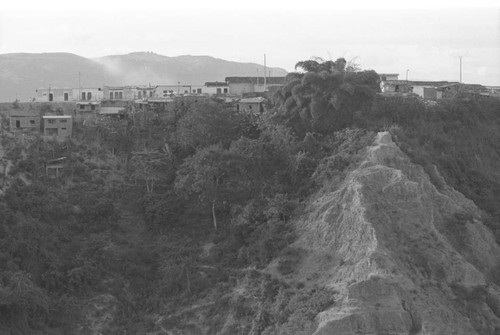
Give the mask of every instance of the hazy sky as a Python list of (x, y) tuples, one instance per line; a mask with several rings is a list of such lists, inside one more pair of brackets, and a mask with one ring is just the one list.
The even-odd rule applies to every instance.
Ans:
[(400, 79), (405, 79), (407, 68), (409, 80), (459, 80), (459, 57), (462, 56), (463, 82), (500, 85), (500, 1), (479, 0), (471, 1), (436, 1), (420, 0), (414, 4), (400, 4), (404, 1), (346, 1), (340, 2), (315, 0), (289, 1), (184, 0), (172, 1), (107, 1), (87, 0), (70, 4), (66, 1), (9, 1), (16, 3), (0, 4), (0, 53), (30, 52), (70, 52), (86, 57), (96, 57), (113, 54), (123, 54), (136, 51), (149, 51), (168, 56), (189, 55), (207, 55), (234, 61), (263, 63), (263, 55), (267, 54), (267, 64), (292, 71), (296, 62), (318, 56), (326, 59), (342, 57), (356, 60), (363, 68), (389, 73), (400, 73)]

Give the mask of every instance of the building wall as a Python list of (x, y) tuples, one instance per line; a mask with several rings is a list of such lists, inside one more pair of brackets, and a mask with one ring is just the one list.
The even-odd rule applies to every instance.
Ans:
[(437, 97), (437, 91), (435, 87), (425, 86), (413, 86), (413, 93), (414, 93), (425, 99), (436, 99)]
[(72, 117), (49, 118), (43, 117), (43, 129), (44, 129), (43, 133), (45, 137), (50, 138), (54, 138), (59, 140), (63, 140), (67, 138), (71, 137), (72, 131)]
[(103, 91), (103, 100), (131, 100), (129, 101), (135, 100), (135, 96), (134, 94), (135, 92), (131, 89), (133, 88), (128, 86), (118, 87), (110, 87), (104, 86)]
[(229, 94), (233, 95), (237, 95), (241, 96), (247, 93), (253, 93), (255, 92), (255, 88), (253, 84), (251, 83), (229, 83)]
[(154, 95), (156, 98), (160, 98), (167, 97), (171, 95), (184, 94), (188, 94), (192, 93), (192, 85), (159, 85), (155, 87), (155, 91)]
[(11, 116), (9, 119), (9, 127), (11, 131), (28, 131), (39, 132), (40, 130), (40, 124), (41, 124), (39, 116)]
[(56, 88), (46, 89), (37, 89), (36, 94), (35, 101), (38, 102), (50, 102), (48, 101), (57, 102), (72, 101), (73, 97), (73, 90), (69, 88), (62, 88), (64, 89)]
[(258, 114), (262, 113), (263, 111), (262, 103), (243, 103), (241, 102), (237, 104), (237, 110), (241, 112), (251, 113)]
[(103, 98), (103, 90), (100, 88), (76, 88), (72, 89), (72, 97), (74, 101), (101, 101)]

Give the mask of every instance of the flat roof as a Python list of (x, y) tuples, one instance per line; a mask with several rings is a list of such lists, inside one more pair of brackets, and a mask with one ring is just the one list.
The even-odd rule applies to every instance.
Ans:
[(256, 97), (254, 98), (245, 98), (240, 100), (239, 102), (242, 103), (261, 103), (265, 101), (265, 99), (261, 97)]
[(101, 107), (99, 114), (118, 114), (121, 112), (125, 110), (125, 108), (121, 107)]
[(44, 119), (70, 119), (73, 117), (69, 115), (46, 115), (48, 116), (43, 116)]
[(102, 103), (98, 101), (97, 101), (79, 101), (75, 103), (78, 105), (98, 105)]

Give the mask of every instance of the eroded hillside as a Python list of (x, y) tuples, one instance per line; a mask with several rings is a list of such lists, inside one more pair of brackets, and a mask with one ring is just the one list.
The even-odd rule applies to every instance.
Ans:
[(392, 140), (388, 131), (377, 134), (374, 145), (368, 148), (365, 159), (341, 183), (337, 190), (324, 193), (308, 206), (308, 213), (298, 222), (300, 234), (295, 246), (307, 252), (289, 280), (319, 283), (338, 292), (338, 303), (317, 315), (318, 328), (314, 334), (495, 334), (500, 328), (500, 292), (497, 286), (486, 278), (498, 266), (500, 250), (490, 230), (483, 225), (481, 211), (469, 200), (449, 186), (438, 192), (422, 168), (412, 163)]

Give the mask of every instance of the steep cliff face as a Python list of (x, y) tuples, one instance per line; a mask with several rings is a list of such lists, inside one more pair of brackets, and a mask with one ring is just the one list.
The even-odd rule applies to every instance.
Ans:
[(481, 213), (474, 203), (446, 185), (439, 192), (422, 168), (412, 163), (392, 140), (388, 131), (378, 134), (373, 146), (369, 147), (362, 163), (352, 171), (334, 192), (325, 192), (310, 205), (305, 217), (298, 225), (300, 239), (295, 244), (306, 253), (292, 279), (311, 284), (320, 284), (338, 291), (337, 304), (315, 317), (318, 325), (315, 335), (328, 334), (497, 334), (500, 330), (500, 289), (487, 278), (499, 262), (500, 249), (491, 233), (481, 222)]

